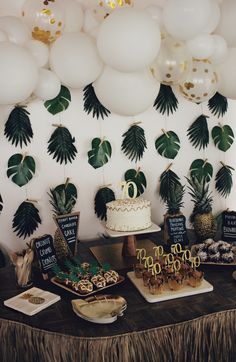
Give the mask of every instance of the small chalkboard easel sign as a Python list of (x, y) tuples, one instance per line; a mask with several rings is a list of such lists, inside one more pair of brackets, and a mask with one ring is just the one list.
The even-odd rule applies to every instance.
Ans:
[(168, 243), (173, 244), (179, 243), (184, 246), (188, 244), (187, 234), (186, 223), (186, 218), (185, 216), (180, 214), (181, 215), (171, 216), (166, 216), (165, 218), (166, 232), (167, 236), (166, 238)]
[(236, 211), (229, 211), (227, 210), (222, 213), (222, 238), (224, 241), (231, 242), (235, 242), (236, 240)]
[(58, 227), (63, 238), (67, 244), (69, 249), (69, 250), (73, 256), (76, 254), (77, 250), (78, 232), (79, 224), (80, 212), (76, 212), (74, 213), (64, 215), (56, 216), (54, 219)]
[(44, 279), (47, 279), (49, 270), (56, 264), (57, 264), (57, 259), (55, 251), (53, 244), (53, 239), (51, 235), (50, 234), (46, 234), (42, 236), (34, 239), (33, 238), (33, 243), (39, 263), (43, 276)]

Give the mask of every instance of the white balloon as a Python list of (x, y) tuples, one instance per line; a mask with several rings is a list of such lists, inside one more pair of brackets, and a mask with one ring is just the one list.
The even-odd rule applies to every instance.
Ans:
[(41, 68), (43, 69), (39, 69), (39, 76), (37, 84), (35, 89), (34, 90), (34, 94), (39, 98), (43, 100), (47, 100), (55, 98), (59, 93), (61, 88), (61, 84), (59, 79), (53, 71)]
[(224, 96), (228, 98), (236, 100), (236, 74), (235, 70), (236, 58), (236, 49), (235, 47), (233, 48), (229, 48), (227, 59), (216, 67), (217, 70), (220, 77), (220, 82), (218, 92)]
[(194, 37), (198, 34), (202, 32), (202, 29), (206, 28), (210, 18), (211, 14), (211, 4), (210, 0), (167, 0), (163, 10), (163, 22), (169, 34), (173, 35), (172, 36), (181, 40), (186, 40), (190, 39)]
[(130, 72), (140, 70), (150, 65), (157, 55), (160, 48), (160, 33), (158, 25), (154, 22), (148, 14), (142, 10), (130, 8), (122, 8), (116, 10), (107, 17), (103, 22), (100, 27), (97, 39), (97, 45), (100, 56), (106, 64), (120, 71)]
[(37, 83), (38, 77), (38, 69), (36, 63), (31, 55), (28, 50), (16, 44), (9, 42), (0, 42), (0, 76), (2, 87), (0, 87), (0, 104), (5, 105), (18, 103), (23, 101), (30, 96), (34, 89)]
[(9, 39), (6, 33), (7, 32), (5, 32), (2, 30), (0, 30), (0, 41), (8, 41)]
[(76, 32), (81, 30), (83, 23), (83, 11), (81, 7), (77, 1), (75, 0), (65, 0), (67, 1), (62, 1), (61, 3), (64, 9), (65, 26), (64, 29), (65, 32)]
[(40, 41), (31, 39), (25, 46), (31, 53), (35, 59), (36, 62), (39, 67), (43, 67), (48, 63), (49, 55), (49, 50), (48, 46), (44, 43)]
[(24, 45), (27, 41), (29, 41), (31, 37), (30, 32), (28, 28), (23, 22), (22, 20), (16, 17), (12, 16), (3, 16), (5, 17), (0, 17), (0, 29), (4, 31), (7, 34), (10, 41), (20, 45)]
[(24, 0), (1, 0), (0, 7), (0, 13), (5, 16), (15, 16), (20, 17), (23, 4), (26, 1)]
[(211, 54), (211, 59), (212, 63), (217, 64), (221, 63), (221, 62), (225, 61), (228, 55), (228, 48), (227, 44), (225, 40), (222, 36), (214, 34), (212, 35), (214, 42), (214, 48), (212, 56)]
[(228, 45), (228, 46), (232, 47), (236, 46), (236, 34), (235, 29), (236, 9), (236, 1), (234, 0), (227, 0), (222, 3), (221, 8), (221, 16), (219, 24), (215, 31), (216, 34), (223, 36), (223, 37), (226, 41)]
[(198, 35), (192, 39), (187, 41), (186, 43), (189, 50), (192, 56), (192, 57), (200, 59), (206, 59), (210, 57), (213, 53), (214, 49), (214, 38), (209, 34), (200, 34), (202, 35)]
[(160, 7), (153, 5), (151, 5), (144, 9), (147, 11), (147, 12), (152, 18), (158, 24), (160, 28), (163, 26), (163, 22), (162, 9)]
[(213, 32), (216, 28), (219, 23), (221, 14), (220, 12), (220, 8), (216, 0), (210, 0), (211, 4), (211, 14), (207, 25), (202, 31), (202, 33), (206, 33), (209, 34)]
[(72, 88), (82, 88), (90, 83), (94, 82), (98, 77), (102, 70), (103, 64), (99, 56), (93, 39), (87, 35), (82, 33), (65, 33), (52, 45), (49, 59), (51, 68), (57, 75), (63, 84)]
[(95, 38), (97, 37), (99, 28), (101, 24), (104, 20), (106, 17), (107, 11), (105, 11), (105, 9), (101, 7), (93, 7), (95, 8), (87, 9), (85, 10), (84, 14), (83, 31), (87, 33)]
[(120, 115), (128, 116), (132, 116), (143, 112), (154, 104), (155, 99), (157, 96), (159, 91), (160, 85), (152, 76), (150, 72), (146, 69), (138, 72), (126, 73), (128, 72), (120, 72), (111, 68), (106, 66), (101, 75), (93, 84), (96, 95), (102, 104), (111, 111)]
[(151, 6), (153, 5), (158, 6), (162, 8), (163, 8), (164, 4), (165, 4), (166, 0), (134, 0), (134, 7), (143, 9), (144, 8), (148, 8), (146, 7)]

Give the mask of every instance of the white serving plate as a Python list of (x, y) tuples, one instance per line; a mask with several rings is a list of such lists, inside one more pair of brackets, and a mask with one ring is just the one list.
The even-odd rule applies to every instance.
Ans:
[(115, 231), (111, 230), (106, 227), (105, 228), (108, 235), (108, 236), (113, 237), (119, 237), (133, 235), (143, 234), (157, 232), (161, 230), (161, 229), (159, 226), (152, 222), (152, 225), (148, 228), (136, 231), (129, 231), (131, 232), (125, 231)]
[(158, 295), (154, 295), (150, 294), (148, 287), (144, 287), (142, 278), (136, 278), (134, 272), (132, 271), (133, 272), (128, 272), (127, 275), (131, 281), (139, 291), (142, 296), (144, 297), (147, 302), (152, 303), (164, 301), (179, 298), (185, 297), (193, 295), (200, 294), (208, 292), (213, 291), (213, 285), (212, 285), (204, 279), (199, 287), (194, 288), (188, 285), (184, 285), (182, 289), (177, 291), (171, 291), (168, 287), (164, 287), (164, 291), (160, 294)]

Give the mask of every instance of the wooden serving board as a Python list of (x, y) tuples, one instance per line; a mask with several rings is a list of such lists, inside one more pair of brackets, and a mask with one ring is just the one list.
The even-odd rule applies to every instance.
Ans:
[(127, 275), (131, 281), (139, 291), (142, 296), (144, 297), (147, 302), (152, 303), (164, 301), (193, 295), (200, 294), (208, 292), (213, 291), (213, 285), (212, 285), (204, 279), (199, 287), (194, 288), (188, 285), (184, 285), (182, 289), (177, 291), (171, 291), (167, 286), (161, 294), (157, 295), (152, 295), (149, 291), (148, 287), (144, 287), (142, 278), (136, 278), (134, 272), (132, 271), (133, 272), (128, 272)]
[(54, 277), (50, 279), (52, 283), (67, 291), (68, 291), (80, 297), (86, 297), (96, 293), (107, 289), (117, 285), (124, 281), (125, 278), (124, 277), (120, 275), (119, 278), (119, 280), (115, 283), (110, 284), (105, 287), (101, 288), (97, 288), (92, 291), (92, 292), (84, 294), (79, 294), (81, 293), (77, 292), (68, 286), (67, 286), (64, 284), (59, 282), (56, 277)]

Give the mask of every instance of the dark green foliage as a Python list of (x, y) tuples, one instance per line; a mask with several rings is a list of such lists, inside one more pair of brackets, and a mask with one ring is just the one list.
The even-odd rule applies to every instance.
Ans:
[(161, 114), (165, 114), (165, 113), (169, 116), (170, 112), (171, 113), (173, 114), (178, 108), (178, 101), (173, 92), (171, 86), (161, 84), (160, 88), (159, 93), (154, 103), (154, 106), (157, 111), (158, 109)]
[(222, 125), (218, 126), (215, 126), (212, 130), (212, 137), (216, 146), (222, 151), (225, 152), (230, 148), (234, 141), (234, 134), (232, 128), (228, 125)]
[(62, 165), (63, 161), (66, 165), (68, 161), (72, 163), (76, 156), (77, 150), (75, 146), (74, 147), (75, 139), (71, 134), (67, 128), (63, 126), (60, 126), (56, 128), (56, 129), (52, 134), (48, 142), (48, 152), (50, 155), (53, 154), (53, 159), (54, 159)]
[(69, 105), (71, 100), (71, 96), (70, 92), (68, 88), (64, 86), (61, 86), (61, 89), (59, 94), (53, 99), (46, 101), (44, 104), (45, 107), (48, 111), (49, 112), (54, 115), (61, 112), (66, 110), (67, 109)]
[(172, 188), (177, 188), (178, 186), (182, 186), (180, 182), (180, 177), (171, 170), (169, 169), (163, 172), (160, 177), (160, 188), (159, 192), (161, 199), (166, 203), (169, 197), (169, 190)]
[(139, 126), (135, 124), (128, 129), (128, 131), (123, 134), (122, 137), (124, 137), (121, 148), (124, 153), (131, 161), (135, 160), (135, 162), (136, 162), (142, 158), (144, 152), (147, 147), (146, 142), (144, 129)]
[(53, 189), (50, 189), (50, 193), (48, 193), (50, 199), (49, 201), (53, 208), (53, 211), (54, 215), (63, 215), (71, 213), (73, 209), (77, 199), (77, 190), (75, 185), (71, 183), (66, 182), (65, 184), (61, 184), (57, 186)]
[(190, 173), (191, 177), (195, 177), (200, 181), (205, 178), (208, 183), (212, 177), (213, 173), (213, 168), (211, 164), (205, 160), (201, 159), (197, 159), (193, 161), (190, 167)]
[(234, 171), (234, 167), (233, 169), (232, 167), (227, 165), (223, 165), (219, 170), (216, 175), (215, 180), (216, 184), (215, 185), (216, 189), (222, 196), (226, 198), (230, 194), (233, 184), (232, 175), (232, 171)]
[(12, 225), (14, 232), (16, 232), (17, 236), (21, 237), (23, 236), (25, 240), (25, 238), (31, 236), (38, 227), (38, 224), (41, 224), (41, 219), (39, 215), (39, 210), (35, 207), (33, 203), (28, 201), (23, 201), (25, 202), (21, 203), (14, 215)]
[(163, 134), (163, 135), (156, 139), (155, 144), (156, 149), (159, 154), (165, 158), (174, 159), (178, 153), (178, 152), (180, 148), (180, 142), (179, 138), (176, 133), (172, 131), (168, 131)]
[[(145, 175), (140, 169), (136, 170), (134, 169), (130, 169), (125, 172), (125, 177), (124, 175), (125, 181), (129, 182), (130, 181), (135, 183), (137, 187), (137, 197), (144, 193), (146, 186), (147, 188), (147, 183)], [(134, 196), (134, 192), (132, 184), (129, 188), (128, 193), (129, 193), (129, 197), (133, 197)]]
[(23, 143), (26, 147), (30, 142), (33, 137), (33, 133), (30, 120), (29, 117), (30, 113), (24, 108), (22, 107), (16, 106), (11, 112), (5, 125), (4, 134), (8, 140), (9, 141), (11, 141), (12, 145), (16, 146), (17, 148), (18, 144), (22, 149)]
[(111, 201), (115, 200), (115, 196), (114, 191), (107, 187), (101, 187), (97, 192), (95, 196), (94, 204), (95, 206), (95, 213), (99, 219), (100, 218), (102, 220), (107, 220), (106, 215), (106, 203)]
[(189, 128), (187, 132), (190, 141), (195, 148), (199, 148), (199, 151), (202, 147), (204, 149), (208, 146), (209, 142), (209, 133), (207, 121), (208, 116), (201, 115), (195, 120)]
[(214, 96), (208, 101), (208, 107), (212, 114), (218, 117), (223, 117), (226, 112), (227, 112), (228, 108), (228, 102), (227, 98), (220, 94), (221, 93), (216, 92)]
[(16, 154), (12, 156), (11, 156), (9, 160), (8, 161), (8, 165), (7, 176), (16, 184), (21, 187), (27, 184), (32, 178), (35, 173), (35, 162), (32, 156), (25, 156), (25, 157), (21, 154)]
[(90, 165), (96, 169), (101, 167), (108, 162), (110, 157), (111, 157), (112, 152), (112, 148), (110, 142), (105, 140), (101, 140), (100, 138), (94, 138), (92, 141), (92, 148), (93, 149), (88, 152), (88, 162)]
[(83, 98), (84, 102), (84, 111), (88, 114), (92, 113), (93, 118), (95, 118), (95, 116), (98, 120), (100, 116), (103, 120), (105, 118), (103, 117), (108, 117), (111, 112), (101, 104), (96, 95), (93, 87), (92, 83), (88, 85), (83, 89), (84, 94)]

